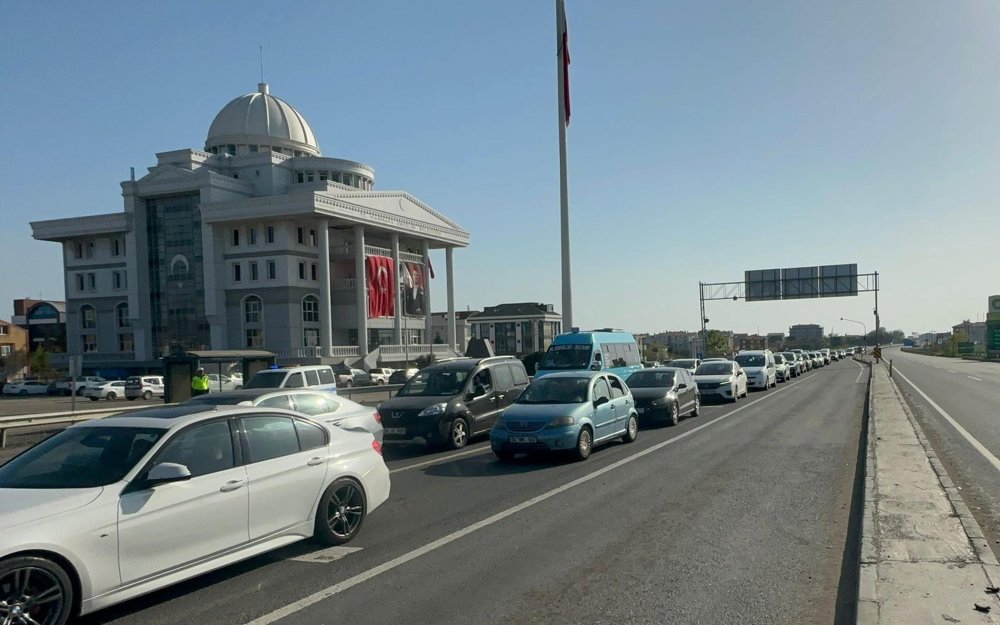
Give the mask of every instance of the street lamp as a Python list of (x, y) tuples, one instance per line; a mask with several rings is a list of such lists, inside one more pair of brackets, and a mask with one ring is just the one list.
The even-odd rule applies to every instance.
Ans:
[(856, 323), (862, 325), (864, 330), (864, 334), (863, 339), (865, 349), (867, 346), (867, 327), (863, 322), (845, 318), (841, 316), (840, 320)]

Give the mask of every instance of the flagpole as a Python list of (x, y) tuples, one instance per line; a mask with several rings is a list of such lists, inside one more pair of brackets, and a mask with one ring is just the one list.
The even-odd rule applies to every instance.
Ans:
[(561, 240), (562, 300), (563, 331), (569, 331), (573, 326), (571, 265), (567, 167), (567, 145), (566, 134), (567, 118), (565, 105), (566, 101), (566, 61), (564, 57), (567, 53), (564, 34), (566, 25), (564, 0), (556, 0), (557, 37), (558, 99), (558, 118), (560, 173)]

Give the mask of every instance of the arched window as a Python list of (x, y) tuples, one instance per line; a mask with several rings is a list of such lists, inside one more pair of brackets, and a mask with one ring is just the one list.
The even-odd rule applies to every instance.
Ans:
[(128, 304), (123, 302), (116, 306), (116, 323), (118, 328), (126, 328), (130, 327), (129, 312)]
[(80, 307), (80, 321), (82, 329), (95, 329), (97, 317), (96, 309), (92, 305), (86, 304)]
[(248, 348), (260, 348), (264, 346), (264, 334), (263, 301), (259, 296), (253, 295), (249, 295), (243, 299), (242, 308), (242, 312), (244, 335), (244, 346)]
[(319, 299), (314, 295), (307, 295), (302, 301), (302, 318), (303, 322), (319, 322)]

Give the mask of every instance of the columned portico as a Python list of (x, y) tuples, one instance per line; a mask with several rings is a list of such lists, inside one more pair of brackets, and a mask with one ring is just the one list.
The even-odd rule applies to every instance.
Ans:
[(320, 308), (320, 319), (319, 338), (323, 356), (332, 356), (332, 318), (330, 260), (329, 222), (325, 219), (320, 219), (317, 224), (317, 230), (319, 237), (319, 248)]
[(456, 327), (456, 318), (454, 296), (453, 247), (450, 246), (446, 248), (446, 278), (447, 300), (447, 343), (453, 350), (457, 350), (456, 339), (457, 332)]
[(354, 245), (357, 311), (357, 332), (359, 352), (363, 356), (369, 352), (368, 339), (368, 300), (365, 259), (365, 227), (359, 225), (354, 227)]

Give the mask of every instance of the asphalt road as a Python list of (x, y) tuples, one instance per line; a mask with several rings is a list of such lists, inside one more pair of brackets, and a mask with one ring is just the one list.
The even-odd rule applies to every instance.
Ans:
[(1000, 364), (903, 353), (898, 349), (886, 349), (883, 356), (892, 360), (895, 380), (953, 481), (962, 489), (963, 498), (975, 516), (996, 554), (1000, 545)]
[(86, 623), (150, 624), (317, 624), (639, 623), (788, 624), (853, 622), (857, 562), (852, 507), (859, 505), (856, 479), (867, 374), (859, 364), (844, 360), (732, 405), (705, 405), (701, 416), (672, 427), (644, 427), (634, 444), (615, 443), (596, 450), (587, 462), (524, 459), (509, 465), (497, 463), (484, 440), (460, 452), (429, 452), (415, 445), (386, 447), (393, 482), (391, 499), (368, 518), (350, 553), (331, 563), (296, 561), (320, 553), (318, 545), (303, 542), (87, 617)]

